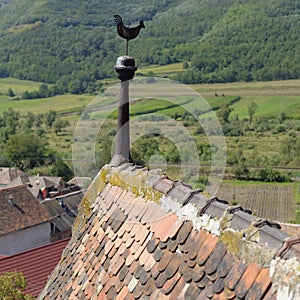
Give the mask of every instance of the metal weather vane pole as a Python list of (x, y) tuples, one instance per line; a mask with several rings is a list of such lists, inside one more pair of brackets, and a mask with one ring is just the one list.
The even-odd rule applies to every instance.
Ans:
[(134, 79), (134, 74), (137, 69), (135, 65), (135, 61), (133, 57), (128, 56), (128, 41), (137, 37), (141, 28), (145, 28), (143, 22), (141, 21), (139, 26), (133, 28), (125, 27), (123, 23), (122, 19), (119, 15), (115, 15), (114, 18), (117, 28), (118, 33), (122, 38), (126, 39), (126, 55), (118, 57), (116, 62), (115, 69), (117, 73), (117, 77), (121, 80), (120, 93), (120, 97), (118, 111), (118, 129), (115, 140), (115, 146), (114, 155), (109, 165), (118, 166), (124, 163), (128, 163), (130, 159), (130, 139), (129, 116), (129, 80)]

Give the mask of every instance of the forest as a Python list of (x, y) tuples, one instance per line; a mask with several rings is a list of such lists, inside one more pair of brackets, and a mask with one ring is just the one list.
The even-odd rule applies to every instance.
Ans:
[(129, 43), (129, 54), (134, 56), (139, 67), (154, 65), (167, 65), (173, 63), (182, 63), (186, 71), (171, 75), (171, 78), (186, 83), (210, 83), (244, 81), (263, 81), (300, 78), (300, 3), (296, 0), (269, 0), (261, 1), (255, 0), (197, 1), (189, 0), (181, 1), (159, 0), (149, 1), (126, 1), (126, 4), (118, 1), (78, 0), (70, 1), (48, 0), (21, 0), (0, 0), (0, 77), (11, 77), (32, 80), (56, 85), (56, 93), (72, 92), (77, 94), (98, 91), (102, 79), (114, 76), (113, 67), (117, 57), (125, 54), (125, 41), (118, 36), (113, 19), (115, 13), (121, 14), (127, 26), (135, 26), (140, 20), (144, 20), (146, 28), (142, 30), (139, 37)]

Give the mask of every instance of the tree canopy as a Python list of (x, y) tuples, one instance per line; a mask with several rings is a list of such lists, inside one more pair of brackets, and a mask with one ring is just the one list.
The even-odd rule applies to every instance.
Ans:
[(27, 286), (26, 278), (25, 277), (22, 273), (18, 272), (8, 272), (1, 275), (0, 276), (0, 299), (5, 300), (33, 300), (34, 298), (29, 295), (24, 294), (24, 291)]
[(175, 79), (188, 83), (271, 80), (300, 78), (300, 34), (300, 6), (297, 0), (280, 1), (276, 0), (259, 1), (255, 0), (238, 1), (234, 0), (222, 1), (215, 0), (209, 1), (203, 0), (197, 1), (187, 0), (181, 1), (159, 0), (151, 1), (141, 0), (137, 6), (133, 0), (124, 2), (115, 1), (103, 2), (96, 0), (85, 1), (81, 0), (67, 1), (51, 0), (23, 0), (22, 4), (16, 0), (8, 1), (0, 0), (0, 77), (13, 77), (51, 83), (56, 83), (55, 90), (45, 89), (38, 92), (46, 94), (68, 92), (78, 93), (93, 91), (99, 87), (99, 80), (114, 75), (113, 67), (117, 56), (125, 54), (125, 42), (117, 34), (113, 19), (115, 13), (121, 14), (126, 25), (133, 26), (141, 19), (145, 21), (146, 28), (136, 40), (130, 42), (129, 53), (134, 53), (138, 65), (158, 64), (163, 65), (178, 62), (185, 62), (186, 72), (179, 73)]

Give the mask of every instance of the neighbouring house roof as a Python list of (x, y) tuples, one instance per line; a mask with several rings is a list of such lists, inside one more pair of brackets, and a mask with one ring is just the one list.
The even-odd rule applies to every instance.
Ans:
[(51, 275), (38, 299), (202, 299), (300, 299), (300, 238), (289, 236), (281, 230), (279, 225), (270, 221), (259, 219), (240, 206), (232, 206), (214, 197), (210, 198), (179, 181), (173, 181), (163, 176), (128, 165), (123, 165), (117, 168), (105, 166), (93, 181), (81, 203), (79, 213), (73, 228), (73, 237), (62, 255), (62, 259)]
[(8, 184), (16, 178), (21, 175), (26, 174), (24, 172), (16, 168), (4, 167), (0, 167), (0, 185), (6, 185)]
[(69, 186), (70, 185), (77, 185), (81, 187), (82, 188), (86, 188), (86, 186), (90, 183), (92, 179), (89, 177), (75, 177), (68, 181)]
[(62, 185), (62, 179), (61, 177), (39, 176), (40, 175), (34, 176), (30, 176), (26, 174), (22, 174), (24, 175), (19, 176), (13, 180), (7, 185), (10, 186), (26, 185), (33, 195), (34, 197), (38, 198), (40, 193), (45, 189), (56, 189)]
[(56, 188), (62, 187), (63, 185), (63, 181), (62, 177), (48, 176), (43, 176), (45, 179), (51, 182), (55, 185)]
[(47, 222), (49, 222), (52, 218), (50, 214), (47, 211), (40, 203), (31, 193), (26, 186), (22, 185), (22, 186), (11, 187), (0, 190), (0, 235), (2, 235), (15, 231), (23, 229)]
[(50, 222), (54, 225), (52, 227), (53, 233), (57, 231), (59, 232), (63, 232), (67, 230), (71, 230), (71, 228), (74, 222), (78, 212), (78, 206), (81, 201), (83, 197), (83, 191), (77, 191), (65, 195), (53, 198), (49, 198), (41, 202), (42, 206), (43, 205), (53, 218)]
[(0, 274), (8, 272), (16, 271), (21, 272), (25, 275), (27, 283), (27, 287), (25, 291), (26, 294), (30, 294), (35, 297), (38, 296), (47, 281), (48, 277), (51, 273), (59, 261), (63, 250), (66, 246), (70, 239), (65, 239), (58, 242), (53, 243), (14, 255), (0, 259)]

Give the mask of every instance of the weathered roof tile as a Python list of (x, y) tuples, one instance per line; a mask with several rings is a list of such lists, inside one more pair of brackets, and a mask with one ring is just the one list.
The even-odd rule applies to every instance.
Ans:
[(176, 285), (178, 281), (181, 277), (177, 272), (176, 274), (168, 279), (162, 288), (162, 292), (167, 295), (169, 295)]
[(208, 233), (202, 232), (201, 235), (202, 235), (200, 240), (199, 241), (200, 246), (198, 251), (197, 262), (199, 265), (203, 265), (206, 261), (216, 245), (218, 241), (218, 238)]
[(220, 241), (216, 244), (216, 245), (212, 253), (206, 262), (205, 267), (205, 269), (206, 273), (210, 275), (211, 274), (215, 272), (219, 266), (223, 258), (226, 253), (227, 249), (225, 245)]
[(254, 263), (249, 265), (244, 273), (240, 279), (235, 289), (235, 291), (238, 297), (243, 298), (245, 297), (251, 286), (255, 280), (260, 270), (260, 268), (258, 264)]
[(184, 296), (185, 296), (185, 299), (197, 299), (197, 298), (200, 294), (201, 293), (201, 289), (194, 283), (192, 282), (187, 289)]
[(257, 300), (261, 299), (270, 286), (271, 284), (271, 282), (269, 276), (269, 268), (264, 268), (263, 270), (262, 268), (255, 280), (255, 281), (248, 292), (246, 296), (246, 300), (251, 300), (249, 299)]
[(240, 259), (239, 261), (235, 262), (232, 268), (227, 275), (225, 279), (225, 283), (227, 287), (231, 290), (234, 290), (236, 285), (240, 279), (241, 276), (243, 275), (247, 268), (247, 264), (243, 263)]

